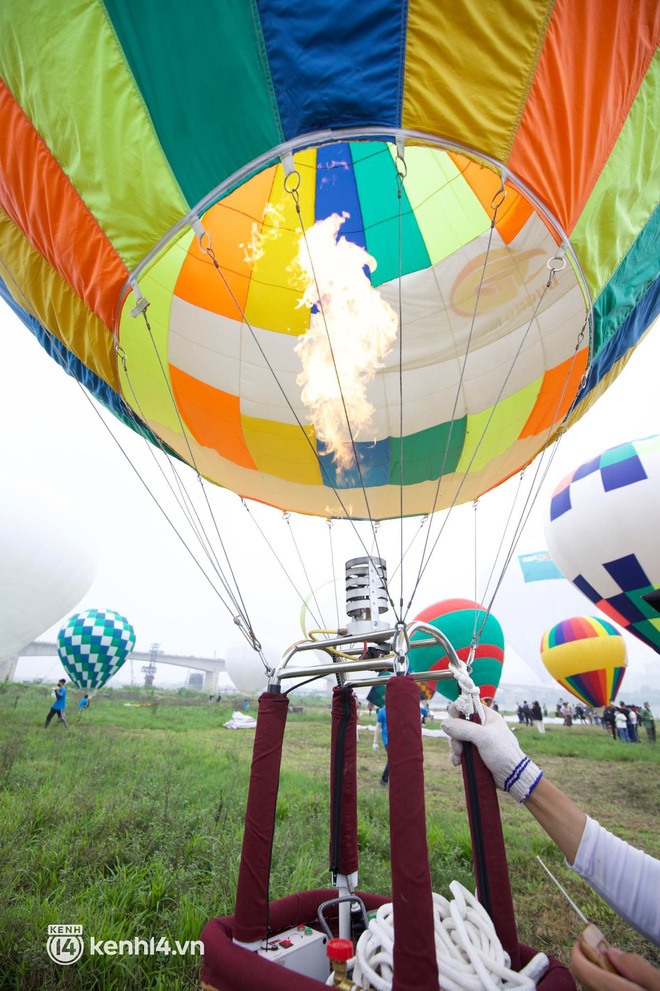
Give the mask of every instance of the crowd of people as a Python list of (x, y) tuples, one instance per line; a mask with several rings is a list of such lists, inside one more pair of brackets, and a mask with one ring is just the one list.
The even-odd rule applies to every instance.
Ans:
[[(656, 743), (655, 720), (648, 701), (641, 706), (611, 700), (608, 706), (593, 709), (580, 703), (570, 703), (560, 698), (555, 707), (556, 717), (562, 719), (564, 726), (572, 726), (574, 721), (584, 724), (601, 726), (615, 738), (625, 742), (640, 743), (640, 728), (645, 728), (647, 740), (651, 743)], [(543, 719), (549, 715), (545, 704), (541, 707), (537, 700), (530, 705), (526, 700), (517, 705), (518, 722), (523, 725), (536, 726), (541, 733), (545, 732)]]
[[(519, 723), (531, 726), (535, 725), (540, 733), (545, 733), (543, 718), (548, 714), (546, 705), (541, 708), (540, 704), (536, 699), (531, 705), (525, 700), (522, 704), (518, 705), (517, 712)], [(496, 707), (495, 711), (499, 711)]]
[(644, 702), (643, 706), (629, 705), (622, 701), (618, 704), (611, 699), (609, 704), (598, 714), (602, 727), (615, 738), (627, 743), (640, 743), (639, 730), (640, 726), (645, 729), (648, 742), (656, 743), (656, 733), (654, 716), (648, 702)]

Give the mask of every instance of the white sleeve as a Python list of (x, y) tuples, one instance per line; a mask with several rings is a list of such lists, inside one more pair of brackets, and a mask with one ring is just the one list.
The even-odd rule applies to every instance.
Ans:
[(597, 822), (588, 817), (574, 864), (569, 866), (580, 876), (613, 908), (616, 913), (655, 945), (660, 945), (660, 861), (654, 858), (610, 833)]

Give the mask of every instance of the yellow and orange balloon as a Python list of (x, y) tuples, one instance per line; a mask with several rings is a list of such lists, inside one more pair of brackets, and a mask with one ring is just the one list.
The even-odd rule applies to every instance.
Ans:
[(576, 616), (565, 620), (551, 627), (542, 638), (541, 655), (544, 665), (553, 678), (578, 699), (592, 708), (602, 706), (617, 696), (627, 664), (626, 646), (621, 634), (611, 623), (594, 617)]

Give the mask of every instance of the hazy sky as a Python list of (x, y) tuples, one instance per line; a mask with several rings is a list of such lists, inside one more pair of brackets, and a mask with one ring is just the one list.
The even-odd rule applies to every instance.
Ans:
[[(153, 641), (173, 653), (223, 656), (229, 645), (239, 642), (231, 619), (124, 458), (77, 385), (45, 353), (24, 326), (3, 305), (0, 316), (3, 361), (0, 365), (0, 404), (2, 411), (5, 485), (16, 479), (62, 492), (90, 518), (89, 539), (99, 545), (101, 561), (96, 580), (79, 607), (113, 608), (127, 616), (135, 626), (138, 649), (148, 650)], [(550, 493), (563, 476), (584, 461), (616, 443), (659, 432), (658, 373), (660, 366), (660, 335), (656, 327), (640, 345), (621, 376), (590, 412), (564, 437), (520, 545), (520, 550), (544, 549), (543, 518)], [(236, 495), (208, 485), (209, 497), (257, 635), (275, 654), (300, 637), (300, 601)], [(292, 533), (302, 553), (310, 584), (315, 588), (332, 579), (328, 528), (324, 521), (294, 515), (286, 523), (280, 511), (250, 503), (253, 516), (266, 533), (303, 596), (310, 590), (293, 543)], [(411, 615), (438, 599), (459, 596), (474, 598), (474, 512), (471, 505), (456, 508), (417, 593)], [(477, 512), (478, 574), (488, 573), (518, 481), (513, 479), (482, 499)], [(182, 534), (187, 529), (143, 441), (104, 411), (100, 413), (161, 502), (166, 503)], [(341, 576), (345, 559), (364, 553), (349, 522), (338, 521), (333, 528), (336, 574)], [(382, 524), (379, 534), (380, 549), (392, 573), (400, 555), (399, 523)], [(649, 649), (628, 637), (632, 645), (629, 681), (658, 659)], [(417, 539), (404, 566), (404, 589), (409, 592), (418, 568), (422, 539)], [(20, 662), (18, 676), (29, 677), (32, 671), (53, 678), (57, 665), (29, 659)], [(532, 680), (512, 652), (505, 663), (503, 681)], [(321, 592), (326, 623), (336, 624), (332, 585)], [(419, 528), (419, 521), (405, 521), (405, 547)], [(191, 493), (200, 488), (192, 471), (182, 467)], [(366, 546), (371, 547), (370, 525), (358, 524)], [(163, 670), (162, 680), (174, 680), (177, 669)], [(399, 575), (390, 586), (394, 598), (399, 598)], [(57, 627), (45, 632), (41, 639), (55, 639)], [(585, 598), (583, 612), (594, 612)], [(483, 592), (483, 581), (477, 587), (477, 599)], [(525, 614), (525, 603), (520, 603), (521, 619)]]

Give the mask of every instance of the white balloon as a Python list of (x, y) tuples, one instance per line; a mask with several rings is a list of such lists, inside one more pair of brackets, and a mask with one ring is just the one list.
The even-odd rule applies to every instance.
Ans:
[[(248, 694), (254, 694), (266, 688), (267, 684), (267, 675), (260, 655), (246, 643), (230, 646), (225, 653), (226, 670), (233, 683), (239, 690)], [(268, 648), (264, 648), (264, 653), (268, 659), (269, 665), (273, 665), (274, 657)]]
[(16, 655), (37, 637), (72, 611), (90, 588), (98, 566), (98, 551), (91, 527), (81, 520), (79, 510), (60, 496), (41, 487), (12, 484), (4, 484), (0, 492), (0, 662)]

